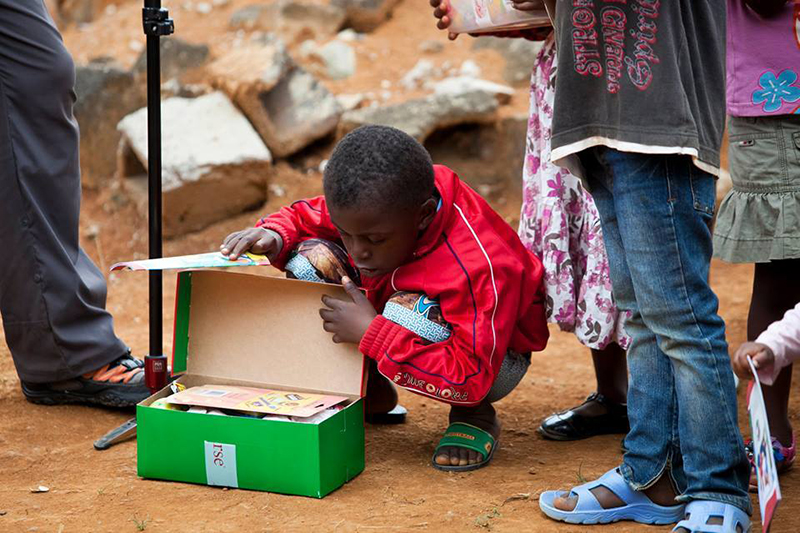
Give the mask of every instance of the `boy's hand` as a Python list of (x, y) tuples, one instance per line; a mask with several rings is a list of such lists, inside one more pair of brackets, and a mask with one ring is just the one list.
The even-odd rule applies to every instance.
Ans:
[(352, 301), (341, 300), (323, 295), (322, 300), (326, 308), (320, 309), (319, 313), (323, 320), (323, 329), (328, 332), (333, 333), (333, 342), (338, 343), (359, 343), (373, 320), (377, 316), (377, 312), (366, 297), (347, 276), (341, 278), (345, 289)]
[(732, 360), (734, 372), (742, 379), (747, 379), (753, 377), (747, 360), (748, 356), (752, 358), (754, 365), (757, 370), (763, 370), (768, 373), (772, 372), (775, 361), (775, 355), (769, 347), (763, 344), (752, 342), (746, 342), (739, 347)]
[(272, 261), (279, 254), (283, 247), (283, 241), (280, 235), (276, 232), (268, 229), (260, 228), (250, 228), (235, 232), (227, 236), (220, 247), (220, 252), (231, 260), (235, 260), (243, 254), (247, 252), (266, 255)]

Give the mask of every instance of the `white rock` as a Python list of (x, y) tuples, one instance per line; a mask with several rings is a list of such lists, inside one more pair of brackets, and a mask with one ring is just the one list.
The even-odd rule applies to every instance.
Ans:
[(489, 122), (494, 120), (499, 103), (495, 95), (484, 91), (470, 91), (462, 93), (443, 95), (432, 95), (396, 104), (378, 106), (376, 101), (367, 107), (345, 113), (342, 118), (342, 130), (346, 132), (366, 124), (378, 124), (392, 126), (402, 130), (422, 142), (435, 130), (464, 123)]
[(460, 77), (447, 78), (432, 85), (435, 94), (448, 95), (454, 95), (474, 91), (482, 91), (494, 94), (502, 101), (507, 101), (515, 92), (513, 88), (486, 80), (469, 77), (460, 76)]
[(384, 89), (390, 89), (392, 85), (391, 81), (385, 79), (381, 81), (381, 88)]
[(338, 32), (337, 39), (346, 42), (352, 42), (364, 39), (363, 38), (363, 34), (360, 34), (354, 30), (350, 28)]
[(141, 40), (135, 39), (131, 39), (128, 44), (128, 47), (131, 51), (139, 53), (143, 51), (145, 47), (145, 45)]
[(441, 72), (430, 59), (420, 59), (411, 70), (406, 73), (400, 81), (400, 85), (408, 89), (415, 89), (419, 87), (427, 80), (439, 76)]
[(207, 2), (201, 2), (196, 5), (195, 9), (198, 13), (205, 14), (209, 14), (212, 10), (213, 8), (211, 4)]
[(444, 45), (441, 41), (431, 40), (427, 40), (419, 44), (418, 48), (421, 52), (433, 54), (442, 52), (444, 49)]
[[(199, 229), (224, 218), (262, 204), (266, 198), (266, 182), (272, 158), (270, 152), (251, 124), (223, 93), (215, 92), (195, 99), (173, 98), (162, 101), (162, 184), (164, 195), (164, 235), (171, 236)], [(121, 120), (117, 128), (122, 134), (118, 159), (118, 175), (128, 191), (141, 191), (143, 181), (146, 189), (146, 179), (136, 179), (137, 172), (142, 173), (147, 166), (148, 156), (147, 131), (147, 108), (142, 108)]]
[(382, 91), (381, 91), (380, 95), (381, 99), (385, 101), (390, 99), (392, 97), (392, 93), (390, 91), (386, 90)]
[(336, 96), (337, 101), (344, 111), (352, 110), (358, 108), (364, 101), (366, 97), (362, 94), (341, 94)]
[(269, 193), (277, 197), (283, 197), (287, 194), (285, 188), (277, 184), (270, 184), (268, 187)]
[(338, 80), (347, 78), (353, 75), (356, 69), (356, 55), (354, 50), (349, 44), (335, 40), (328, 43), (316, 52), (325, 63), (327, 75), (334, 80)]
[(478, 78), (481, 76), (482, 70), (475, 61), (471, 60), (465, 60), (462, 64), (460, 68), (460, 72), (462, 76)]
[(316, 53), (319, 46), (314, 40), (309, 39), (302, 42), (298, 47), (298, 52), (301, 57), (308, 57)]

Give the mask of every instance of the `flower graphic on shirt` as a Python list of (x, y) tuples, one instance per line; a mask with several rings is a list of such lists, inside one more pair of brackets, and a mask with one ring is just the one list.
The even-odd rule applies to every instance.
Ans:
[(774, 112), (779, 110), (783, 106), (784, 102), (789, 103), (800, 100), (800, 87), (793, 84), (797, 81), (797, 74), (790, 70), (784, 70), (776, 77), (774, 73), (768, 71), (762, 74), (759, 80), (759, 85), (763, 88), (753, 92), (752, 99), (753, 103), (757, 105), (763, 103), (763, 110), (766, 112)]

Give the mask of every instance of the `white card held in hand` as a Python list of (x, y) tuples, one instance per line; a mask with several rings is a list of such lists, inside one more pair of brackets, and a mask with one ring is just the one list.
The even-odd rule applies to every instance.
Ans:
[(778, 476), (773, 453), (767, 415), (762, 393), (756, 369), (751, 358), (747, 358), (754, 378), (749, 391), (748, 408), (752, 431), (754, 461), (755, 463), (758, 482), (758, 491), (763, 530), (764, 533), (768, 532), (774, 513), (781, 498)]

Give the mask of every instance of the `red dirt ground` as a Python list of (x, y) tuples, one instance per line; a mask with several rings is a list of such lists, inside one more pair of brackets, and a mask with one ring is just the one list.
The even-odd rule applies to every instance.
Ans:
[[(401, 400), (410, 410), (407, 424), (396, 427), (367, 427), (367, 469), (350, 483), (322, 500), (139, 479), (136, 474), (136, 444), (130, 440), (104, 452), (95, 452), (91, 442), (126, 419), (130, 414), (86, 407), (40, 407), (24, 401), (9, 353), (0, 335), (0, 532), (113, 532), (424, 531), (646, 532), (670, 529), (629, 524), (582, 528), (550, 522), (540, 513), (536, 496), (543, 490), (570, 487), (582, 476), (590, 480), (621, 461), (619, 435), (572, 443), (542, 441), (535, 429), (546, 415), (579, 402), (595, 388), (589, 353), (569, 334), (555, 331), (547, 350), (538, 356), (518, 390), (497, 406), (504, 425), (501, 446), (490, 468), (460, 475), (438, 472), (428, 466), (433, 447), (446, 423), (446, 406), (401, 391)], [(105, 191), (85, 193), (81, 226), (85, 249), (105, 272), (114, 261), (146, 256), (146, 225), (130, 205), (120, 205)], [(361, 69), (355, 78), (331, 87), (336, 93), (376, 89), (382, 79), (396, 80), (417, 61), (416, 43), (422, 39), (444, 39), (431, 23), (427, 1), (405, 0), (390, 23), (379, 29), (359, 55), (361, 62), (369, 50), (382, 51), (390, 46), (412, 51)], [(129, 65), (136, 56), (127, 43), (140, 38), (139, 3), (128, 1), (91, 31), (67, 30), (64, 38), (78, 60), (85, 61), (94, 55), (111, 54)], [(115, 316), (117, 332), (140, 355), (147, 350), (147, 277), (136, 273), (110, 274), (108, 307)], [(743, 341), (753, 269), (714, 262), (711, 281), (721, 298), (721, 312), (727, 323), (729, 340), (734, 347)], [(213, 52), (230, 45), (223, 26), (232, 10), (250, 2), (234, 0), (208, 17), (170, 7), (181, 37), (196, 41), (214, 33)], [(257, 215), (251, 212), (164, 245), (166, 256), (213, 250), (228, 232), (251, 224)], [(271, 200), (262, 210), (267, 213), (290, 199), (319, 192), (319, 175), (299, 172), (282, 162), (271, 180), (287, 188), (287, 196)], [(782, 478), (784, 501), (772, 531), (788, 533), (800, 530), (799, 505), (794, 499), (800, 480), (793, 472)], [(460, 60), (474, 56), (490, 78), (500, 82), (495, 52), (472, 53), (467, 38), (448, 46), (447, 56)], [(171, 336), (174, 280), (166, 275), (164, 331)], [(513, 226), (517, 223), (518, 204), (511, 200), (502, 207)], [(795, 389), (790, 411), (797, 414), (800, 396)], [(740, 405), (740, 427), (748, 433), (747, 417)], [(525, 110), (525, 90), (512, 105)], [(30, 492), (41, 484), (50, 488), (48, 493)], [(510, 189), (508, 199), (520, 196)]]

